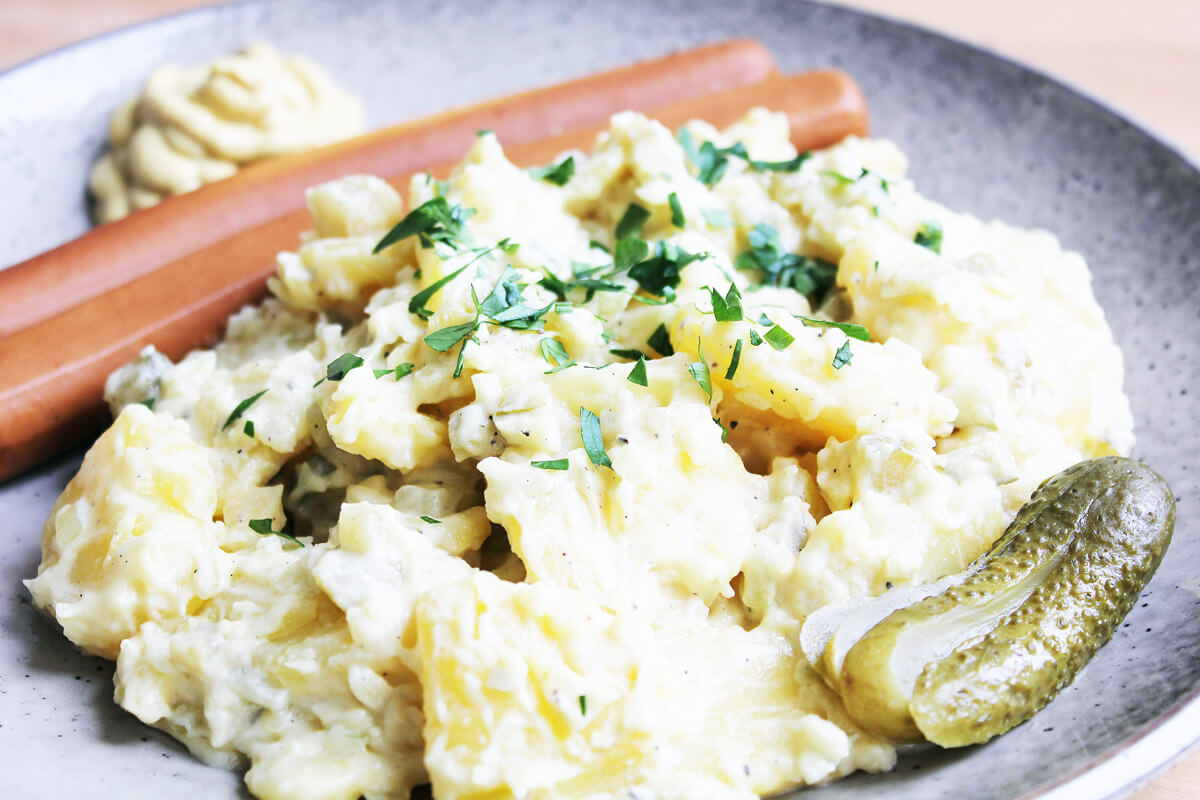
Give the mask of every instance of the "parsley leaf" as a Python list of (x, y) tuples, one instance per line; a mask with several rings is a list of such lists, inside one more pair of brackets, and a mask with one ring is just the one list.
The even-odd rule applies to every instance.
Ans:
[(255, 438), (255, 426), (253, 420), (246, 420), (243, 427), (243, 431), (245, 435), (251, 438)]
[(634, 349), (610, 349), (609, 352), (614, 355), (631, 360), (636, 360), (644, 357), (644, 353), (642, 351)]
[(604, 447), (600, 422), (596, 414), (581, 406), (580, 411), (580, 418), (581, 434), (585, 451), (589, 459), (594, 465), (612, 468), (612, 463)]
[(420, 519), (428, 523), (433, 524), (442, 524), (442, 521), (427, 515), (420, 515)]
[(579, 705), (580, 707), (581, 715), (586, 716), (587, 712), (587, 699), (585, 695), (580, 695), (578, 698)]
[(656, 245), (654, 255), (633, 265), (629, 270), (628, 275), (638, 282), (639, 286), (650, 294), (671, 299), (674, 295), (674, 289), (679, 285), (681, 270), (689, 264), (706, 257), (707, 253), (689, 253), (672, 244), (660, 241)]
[(156, 404), (156, 398), (150, 397), (138, 402), (143, 405), (153, 412)]
[(326, 374), (326, 380), (333, 381), (340, 381), (352, 370), (362, 365), (364, 361), (358, 354), (346, 353), (335, 359), (327, 365)]
[(726, 148), (718, 148), (712, 142), (706, 141), (697, 148), (694, 138), (686, 128), (680, 128), (677, 139), (685, 153), (698, 170), (697, 178), (710, 188), (719, 181), (727, 169), (730, 156), (735, 156), (745, 161), (750, 169), (758, 171), (783, 172), (796, 172), (812, 156), (807, 150), (793, 158), (783, 161), (763, 161), (751, 159), (743, 143), (739, 141)]
[(717, 321), (733, 322), (743, 320), (742, 297), (736, 285), (731, 283), (726, 294), (723, 298), (715, 288), (705, 287), (710, 293), (713, 309), (713, 313)]
[(824, 320), (793, 314), (792, 316), (807, 326), (814, 327), (818, 327), (835, 328), (845, 333), (848, 337), (863, 341), (870, 341), (871, 337), (869, 331), (866, 327), (852, 323), (835, 322)]
[(741, 270), (756, 270), (762, 273), (761, 285), (791, 288), (812, 298), (813, 305), (819, 305), (836, 280), (837, 265), (820, 258), (785, 252), (775, 227), (761, 222), (749, 232), (747, 239), (750, 249), (740, 254), (735, 261), (735, 266)]
[(943, 227), (940, 221), (934, 220), (925, 220), (922, 226), (922, 229), (917, 232), (914, 238), (914, 243), (922, 246), (936, 253), (940, 254), (943, 240)]
[(644, 356), (639, 358), (626, 378), (630, 382), (644, 387), (648, 386), (646, 363)]
[(720, 428), (722, 432), (721, 437), (721, 442), (724, 443), (727, 441), (729, 430), (723, 423), (719, 418), (714, 417), (713, 420), (716, 425)]
[(558, 186), (563, 186), (570, 181), (575, 172), (575, 164), (573, 154), (555, 164), (529, 170), (530, 175), (535, 178), (539, 178)]
[(630, 203), (616, 226), (615, 235), (618, 241), (639, 235), (646, 222), (652, 214), (647, 209), (636, 203)]
[(759, 334), (755, 331), (751, 330), (749, 335), (749, 339), (752, 346), (757, 346), (761, 345), (763, 340)]
[(394, 375), (396, 382), (413, 372), (414, 366), (411, 362), (402, 362), (393, 369), (377, 369), (373, 370), (374, 376), (378, 379), (390, 374)]
[(541, 469), (549, 470), (564, 471), (569, 468), (569, 458), (560, 458), (562, 459), (539, 461), (532, 461), (531, 466)]
[(418, 236), (422, 246), (431, 249), (435, 243), (441, 243), (455, 251), (463, 241), (463, 223), (477, 212), (473, 209), (451, 204), (442, 196), (438, 196), (415, 208), (390, 230), (375, 247), (372, 252), (377, 254), (393, 244), (414, 235)]
[(741, 354), (743, 346), (743, 340), (738, 339), (735, 345), (729, 366), (724, 376), (726, 380), (732, 380), (736, 374), (740, 361)]
[(221, 430), (223, 431), (227, 429), (237, 420), (256, 402), (269, 390), (265, 389), (243, 400), (237, 404), (224, 423)]
[(850, 346), (849, 341), (845, 341), (839, 348), (834, 355), (832, 362), (832, 366), (836, 369), (841, 369), (842, 367), (850, 364), (852, 359), (852, 352)]
[(440, 352), (446, 352), (465, 339), (472, 335), (479, 325), (479, 321), (477, 317), (472, 321), (440, 329), (425, 336), (424, 340), (429, 347)]
[(248, 526), (252, 531), (261, 535), (275, 535), (292, 542), (302, 547), (304, 543), (300, 541), (290, 534), (283, 531), (276, 531), (272, 529), (273, 524), (273, 520), (269, 518), (249, 520)]
[(665, 357), (671, 356), (675, 352), (664, 324), (660, 323), (648, 339), (647, 344), (655, 351)]
[(813, 154), (809, 151), (800, 152), (796, 157), (783, 161), (763, 161), (749, 160), (750, 168), (760, 171), (781, 172), (790, 173), (798, 171), (801, 167)]
[(782, 351), (788, 347), (794, 342), (794, 338), (790, 333), (776, 323), (764, 336), (765, 341), (771, 345), (776, 351)]
[(415, 294), (410, 300), (408, 306), (409, 312), (427, 319), (433, 314), (425, 305), (438, 291), (457, 277), (470, 266), (474, 261), (444, 276), (429, 286)]
[(702, 345), (698, 340), (698, 360), (688, 365), (688, 371), (700, 387), (705, 393), (708, 398), (711, 402), (712, 396), (711, 374), (702, 349)]
[(571, 359), (565, 348), (560, 341), (548, 337), (539, 340), (539, 350), (542, 356), (553, 367), (544, 374), (552, 374), (576, 365), (575, 359)]
[(680, 202), (676, 192), (671, 192), (668, 197), (668, 202), (671, 213), (671, 220), (673, 225), (678, 228), (684, 228), (686, 223), (684, 213)]
[(643, 240), (637, 237), (619, 240), (615, 245), (614, 264), (618, 269), (626, 269), (646, 258), (650, 251), (649, 245)]

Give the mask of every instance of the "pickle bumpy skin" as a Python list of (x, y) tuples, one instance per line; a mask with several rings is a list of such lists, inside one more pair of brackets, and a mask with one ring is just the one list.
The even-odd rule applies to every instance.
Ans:
[[(868, 731), (899, 741), (927, 740), (948, 748), (984, 742), (1028, 719), (1065, 687), (1111, 636), (1153, 574), (1169, 544), (1175, 520), (1175, 500), (1164, 479), (1148, 467), (1123, 457), (1105, 457), (1076, 464), (1044, 482), (995, 544), (947, 588), (937, 587), (927, 596), (890, 613), (850, 644), (835, 631), (820, 635), (825, 646), (816, 666), (842, 697), (850, 715)], [(886, 594), (867, 602), (897, 606)]]

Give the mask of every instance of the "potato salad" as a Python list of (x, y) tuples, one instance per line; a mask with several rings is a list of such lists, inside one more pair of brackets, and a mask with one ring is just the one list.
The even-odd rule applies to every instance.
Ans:
[(487, 131), (446, 179), (414, 177), (406, 201), (382, 179), (356, 174), (309, 190), (313, 230), (279, 260), (269, 299), (232, 317), (222, 343), (172, 363), (151, 348), (108, 380), (115, 421), (92, 448), (47, 521), (33, 598), (84, 651), (116, 660), (116, 701), (146, 723), (166, 730), (211, 764), (245, 768), (248, 791), (264, 800), (402, 799), (427, 782), (438, 800), (521, 798), (612, 800), (744, 800), (895, 764), (895, 745), (857, 725), (800, 651), (799, 630), (815, 610), (958, 572), (989, 548), (1043, 479), (1084, 458), (1127, 454), (1134, 441), (1119, 352), (1093, 294), (1085, 261), (1049, 235), (958, 214), (915, 193), (901, 152), (890, 141), (850, 138), (826, 150), (796, 153), (783, 115), (758, 108), (723, 132), (697, 120), (676, 133), (635, 112), (616, 114), (590, 154), (572, 153), (538, 169), (517, 168)]

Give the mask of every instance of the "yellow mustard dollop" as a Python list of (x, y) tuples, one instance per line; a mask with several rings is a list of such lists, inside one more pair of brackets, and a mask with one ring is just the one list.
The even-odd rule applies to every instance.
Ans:
[(355, 135), (363, 131), (363, 111), (358, 99), (332, 81), (320, 67), (305, 57), (284, 55), (267, 43), (255, 42), (243, 50), (208, 63), (188, 66), (162, 65), (151, 74), (140, 95), (129, 100), (114, 112), (109, 129), (110, 150), (93, 166), (89, 181), (96, 223), (109, 222), (160, 202), (165, 196), (181, 194), (234, 174), (241, 166), (273, 156), (313, 148)]

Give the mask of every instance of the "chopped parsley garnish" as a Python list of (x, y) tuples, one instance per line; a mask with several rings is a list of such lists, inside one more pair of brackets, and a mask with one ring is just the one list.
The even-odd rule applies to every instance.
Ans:
[(227, 429), (237, 420), (256, 402), (269, 390), (265, 389), (243, 400), (237, 404), (224, 423), (221, 430), (223, 431)]
[(671, 343), (669, 335), (664, 324), (660, 323), (648, 339), (647, 344), (656, 352), (665, 357), (673, 355), (675, 351)]
[(700, 210), (702, 216), (711, 227), (718, 228), (723, 228), (734, 227), (734, 222), (730, 214), (722, 209), (703, 207)]
[(832, 366), (836, 369), (840, 369), (845, 366), (850, 364), (852, 359), (853, 354), (850, 347), (849, 341), (845, 341), (839, 348), (834, 355), (832, 362)]
[(139, 400), (139, 404), (143, 405), (150, 410), (153, 411), (155, 407), (156, 403), (156, 398), (147, 398), (140, 401)]
[(575, 163), (572, 155), (555, 164), (529, 170), (530, 175), (535, 178), (539, 178), (555, 185), (562, 186), (569, 182), (575, 172)]
[(465, 339), (473, 334), (480, 324), (477, 318), (469, 322), (446, 327), (433, 332), (425, 336), (424, 340), (429, 347), (440, 352), (446, 352)]
[(612, 468), (612, 463), (605, 449), (599, 419), (595, 413), (581, 406), (580, 411), (580, 428), (585, 451), (592, 464)]
[(642, 261), (649, 255), (650, 247), (644, 240), (637, 237), (619, 240), (615, 245), (614, 260), (614, 266), (619, 269), (626, 269)]
[(729, 433), (729, 429), (723, 423), (720, 418), (714, 417), (713, 420), (716, 425), (720, 428), (722, 432), (721, 437), (721, 442), (725, 443), (727, 439)]
[(790, 346), (794, 341), (794, 337), (786, 330), (776, 323), (764, 336), (764, 340), (776, 350), (781, 351)]
[(739, 141), (726, 148), (718, 148), (711, 141), (706, 141), (697, 148), (693, 137), (687, 129), (683, 127), (678, 134), (678, 139), (687, 156), (698, 169), (697, 178), (710, 188), (718, 182), (725, 173), (730, 156), (735, 156), (746, 162), (750, 169), (758, 171), (785, 172), (797, 172), (812, 154), (806, 151), (786, 161), (762, 161), (751, 159), (743, 143)]
[(442, 521), (427, 515), (421, 515), (420, 519), (428, 523), (433, 524), (442, 524)]
[(684, 228), (686, 223), (684, 213), (680, 202), (676, 192), (671, 192), (668, 197), (668, 202), (671, 213), (671, 220), (673, 225), (678, 228)]
[(433, 313), (424, 305), (442, 288), (453, 280), (475, 262), (473, 261), (444, 276), (429, 286), (415, 294), (410, 300), (408, 306), (409, 312), (416, 314), (424, 319), (428, 319)]
[(634, 349), (609, 349), (610, 353), (619, 357), (631, 360), (636, 360), (644, 357), (645, 355), (642, 351)]
[(731, 283), (726, 294), (723, 298), (715, 288), (705, 287), (710, 294), (715, 320), (730, 322), (743, 320), (742, 296), (736, 285)]
[(372, 253), (378, 253), (395, 243), (414, 235), (418, 236), (422, 246), (431, 249), (436, 243), (440, 243), (455, 251), (464, 241), (463, 223), (477, 212), (473, 209), (450, 203), (441, 195), (424, 203), (411, 211), (385, 235), (375, 247)]
[(254, 532), (261, 535), (274, 535), (292, 542), (302, 547), (305, 544), (284, 531), (276, 531), (272, 529), (273, 524), (273, 520), (269, 518), (249, 520), (248, 526)]
[(393, 369), (377, 369), (373, 370), (375, 378), (379, 379), (390, 374), (395, 376), (395, 380), (398, 381), (404, 377), (412, 373), (414, 369), (414, 365), (410, 362), (402, 362)]
[(581, 289), (586, 291), (585, 302), (590, 301), (596, 292), (617, 292), (626, 290), (623, 285), (595, 276), (607, 267), (603, 266), (592, 266), (584, 262), (572, 261), (572, 278), (565, 280), (544, 269), (545, 276), (538, 284), (554, 293), (562, 301), (567, 301), (570, 290)]
[(564, 471), (569, 468), (569, 458), (562, 458), (554, 460), (532, 461), (531, 466), (541, 469), (549, 470)]
[(246, 420), (243, 427), (243, 431), (245, 435), (251, 438), (255, 438), (255, 426), (253, 420)]
[(774, 325), (773, 321), (763, 311), (758, 319), (758, 323), (763, 326), (768, 327)]
[(702, 344), (698, 341), (697, 345), (698, 355), (698, 360), (688, 365), (688, 371), (700, 387), (705, 393), (708, 398), (711, 402), (712, 396), (711, 374), (702, 349)]
[(616, 226), (615, 235), (618, 241), (638, 236), (646, 222), (651, 216), (650, 211), (636, 203), (630, 203)]
[(586, 716), (587, 712), (587, 699), (585, 695), (580, 695), (578, 698), (579, 705), (580, 707), (581, 715)]
[(791, 288), (811, 298), (814, 305), (818, 305), (835, 282), (837, 271), (837, 265), (823, 259), (785, 251), (775, 228), (767, 223), (760, 223), (751, 230), (747, 237), (750, 249), (740, 254), (735, 261), (735, 266), (741, 270), (756, 270), (762, 273), (761, 284), (767, 286)]
[(751, 329), (749, 336), (749, 340), (752, 346), (757, 346), (761, 345), (763, 340), (759, 334), (755, 331)]
[(681, 270), (689, 264), (706, 257), (707, 253), (688, 253), (677, 246), (667, 242), (660, 241), (655, 245), (654, 255), (633, 265), (628, 274), (648, 293), (671, 300), (674, 298), (674, 289), (679, 285)]
[(726, 380), (732, 380), (736, 374), (740, 361), (741, 354), (743, 346), (743, 340), (738, 339), (735, 345), (729, 366), (724, 376)]
[(599, 250), (605, 253), (609, 253), (611, 252), (609, 248), (601, 242), (594, 240), (590, 240), (588, 244), (589, 248)]
[[(836, 171), (824, 171), (820, 174), (835, 179), (842, 187), (856, 184), (868, 177), (874, 177), (885, 199), (890, 199), (890, 187), (889, 180), (863, 166), (858, 176), (852, 178)], [(875, 216), (879, 216), (879, 207), (877, 202), (872, 208)]]
[(936, 253), (940, 254), (943, 240), (943, 228), (941, 222), (936, 220), (925, 220), (922, 227), (915, 235), (914, 242)]
[(646, 362), (644, 357), (639, 357), (637, 361), (627, 377), (629, 382), (645, 387), (649, 385), (647, 375)]
[(345, 378), (346, 374), (363, 364), (364, 360), (356, 354), (350, 353), (346, 353), (333, 360), (327, 366), (325, 379), (331, 381), (339, 381)]
[(547, 370), (545, 374), (555, 373), (575, 365), (575, 360), (570, 357), (562, 343), (552, 338), (544, 338), (539, 341), (539, 350), (543, 358), (552, 365), (553, 369)]
[(868, 329), (858, 324), (828, 321), (795, 314), (791, 315), (808, 327), (816, 327), (835, 328), (845, 333), (848, 337), (862, 341), (870, 341), (871, 337)]

